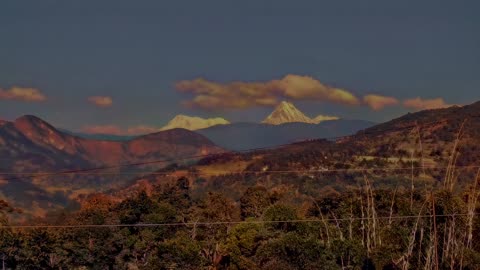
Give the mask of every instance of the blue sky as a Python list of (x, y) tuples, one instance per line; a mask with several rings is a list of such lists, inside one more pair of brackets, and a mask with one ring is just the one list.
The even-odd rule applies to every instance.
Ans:
[[(322, 97), (296, 99), (282, 94), (277, 100), (289, 99), (309, 115), (323, 114), (382, 122), (418, 108), (404, 106), (405, 100), (421, 97), (421, 101), (442, 98), (445, 104), (467, 104), (480, 99), (480, 22), (478, 1), (282, 1), (127, 1), (115, 0), (93, 1), (1, 1), (0, 6), (0, 90), (0, 118), (11, 120), (23, 114), (35, 114), (58, 126), (76, 130), (91, 126), (116, 126), (124, 130), (139, 125), (160, 127), (178, 113), (202, 116), (222, 116), (232, 121), (259, 121), (272, 110), (271, 106), (246, 105), (241, 108), (210, 108), (182, 105), (182, 101), (192, 101), (201, 92), (198, 88), (180, 93), (175, 85), (180, 81), (189, 81), (201, 77), (226, 91), (235, 91), (229, 83), (233, 81), (268, 84), (289, 74), (314, 79), (329, 89), (340, 88), (358, 97), (359, 103), (355, 105), (344, 104)], [(362, 100), (369, 93), (395, 99), (397, 103), (374, 110)], [(34, 90), (45, 98), (34, 101), (15, 96), (14, 87)], [(112, 105), (96, 106), (88, 97), (111, 97)]]

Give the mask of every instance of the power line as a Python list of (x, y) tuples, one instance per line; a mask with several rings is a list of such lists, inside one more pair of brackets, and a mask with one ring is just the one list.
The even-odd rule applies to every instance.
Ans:
[[(89, 224), (67, 225), (8, 225), (0, 226), (0, 229), (25, 229), (46, 228), (44, 229), (53, 228), (118, 228), (129, 227), (167, 227), (190, 226), (228, 225), (249, 224), (272, 224), (295, 223), (305, 223), (330, 222), (360, 221), (365, 220), (403, 220), (407, 219), (430, 218), (455, 217), (468, 216), (473, 214), (451, 214), (435, 215), (414, 215), (394, 216), (372, 217), (360, 217), (338, 218), (310, 219), (282, 220), (284, 221), (251, 220), (243, 221), (226, 221), (204, 222), (187, 222), (165, 223), (147, 223), (125, 224)], [(478, 216), (478, 213), (474, 213), (473, 216)]]
[[(214, 172), (198, 171), (189, 171), (185, 169), (186, 172), (194, 175), (207, 175), (242, 174), (253, 174), (257, 173), (272, 174), (304, 173), (320, 173), (343, 172), (355, 172), (378, 171), (407, 171), (424, 169), (439, 170), (447, 169), (449, 166), (418, 166), (416, 167), (381, 167), (359, 168), (330, 169), (312, 170), (307, 169), (303, 170), (256, 170), (234, 171), (218, 171)], [(0, 173), (0, 175), (9, 175), (18, 174), (20, 175), (25, 174), (33, 177), (38, 176), (58, 176), (67, 174), (84, 175), (140, 175), (140, 174), (173, 176), (176, 172), (182, 173), (182, 169), (178, 171), (166, 172), (110, 172), (112, 173), (104, 172), (82, 172), (55, 174), (57, 173), (17, 173), (13, 172), (7, 173)], [(476, 169), (480, 168), (480, 165), (459, 165), (453, 166), (457, 169)], [(1, 180), (9, 180), (7, 179), (0, 179)]]

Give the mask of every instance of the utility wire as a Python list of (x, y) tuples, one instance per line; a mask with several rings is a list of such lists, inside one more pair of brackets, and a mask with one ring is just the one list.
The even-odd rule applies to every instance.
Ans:
[[(270, 174), (305, 173), (319, 173), (342, 172), (354, 172), (377, 171), (407, 171), (424, 169), (439, 170), (447, 169), (449, 166), (419, 166), (417, 167), (381, 167), (359, 168), (330, 169), (312, 170), (307, 169), (303, 170), (256, 170), (234, 171), (218, 171), (214, 172), (198, 171), (188, 171), (187, 169), (183, 170), (168, 172), (92, 172), (88, 172), (68, 173), (68, 174), (83, 175), (139, 175), (143, 174), (154, 175), (167, 175), (165, 176), (174, 175), (178, 172), (182, 173), (184, 171), (190, 174), (197, 175), (214, 175), (237, 174), (253, 174), (257, 173)], [(59, 176), (61, 174), (51, 173), (16, 173), (13, 172), (9, 173), (0, 173), (0, 175), (8, 175), (15, 174), (20, 175), (25, 174), (31, 176)], [(454, 166), (457, 169), (476, 169), (480, 168), (480, 165), (460, 165)], [(8, 179), (0, 179), (4, 181)], [(61, 175), (67, 174), (66, 172)]]
[[(89, 224), (67, 225), (6, 225), (0, 226), (0, 230), (4, 229), (53, 228), (112, 228), (135, 227), (165, 227), (188, 226), (198, 226), (221, 225), (253, 224), (272, 224), (295, 223), (313, 223), (329, 221), (332, 222), (346, 221), (377, 220), (403, 220), (407, 219), (430, 218), (456, 217), (468, 216), (472, 214), (445, 214), (441, 215), (414, 215), (394, 216), (372, 217), (360, 217), (338, 218), (310, 219), (282, 220), (284, 221), (249, 220), (245, 221), (227, 221), (205, 222), (187, 222), (165, 223), (147, 223), (125, 224)], [(478, 212), (472, 215), (478, 216)]]

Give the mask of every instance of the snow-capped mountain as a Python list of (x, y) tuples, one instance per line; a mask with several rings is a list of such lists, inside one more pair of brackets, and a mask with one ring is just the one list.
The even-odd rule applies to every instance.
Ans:
[(320, 115), (312, 119), (304, 114), (291, 103), (286, 101), (282, 101), (275, 109), (266, 119), (261, 122), (265, 124), (278, 125), (286, 123), (290, 123), (297, 122), (304, 123), (317, 124), (324, 121), (331, 120), (338, 120), (339, 118), (334, 116), (330, 116)]
[(200, 117), (196, 117), (184, 115), (177, 115), (165, 126), (159, 130), (167, 130), (177, 128), (181, 128), (189, 130), (196, 130), (206, 128), (217, 125), (226, 125), (231, 123), (224, 119), (219, 117), (215, 118), (211, 118), (205, 119)]
[(275, 109), (266, 119), (262, 121), (262, 123), (274, 125), (279, 125), (285, 123), (298, 122), (309, 123), (313, 123), (313, 121), (299, 110), (291, 103), (286, 101), (282, 101)]

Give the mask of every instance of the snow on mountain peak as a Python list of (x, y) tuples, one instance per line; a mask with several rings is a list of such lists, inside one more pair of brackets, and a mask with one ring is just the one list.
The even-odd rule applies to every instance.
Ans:
[(261, 122), (265, 124), (278, 125), (285, 123), (298, 122), (304, 123), (317, 124), (324, 121), (335, 120), (341, 119), (339, 117), (333, 116), (323, 115), (319, 115), (313, 119), (307, 116), (302, 112), (298, 109), (291, 103), (286, 101), (282, 101), (282, 102), (278, 104), (274, 111), (264, 120)]
[[(278, 125), (286, 123), (298, 122), (302, 123), (317, 124), (324, 121), (333, 120), (338, 120), (339, 118), (334, 116), (320, 115), (312, 119), (295, 107), (295, 105), (287, 101), (283, 101), (278, 104), (274, 110), (262, 123), (273, 125)], [(162, 131), (177, 128), (181, 128), (191, 130), (195, 130), (202, 129), (217, 125), (228, 125), (230, 122), (220, 117), (207, 119), (199, 117), (184, 115), (181, 114), (176, 116), (165, 126), (160, 129)]]
[(210, 118), (206, 119), (199, 117), (183, 115), (177, 115), (165, 126), (159, 130), (167, 130), (177, 128), (181, 128), (191, 130), (196, 130), (206, 128), (217, 125), (223, 125), (230, 124), (230, 122), (224, 119), (219, 117), (215, 118)]
[(275, 125), (279, 125), (284, 123), (295, 122), (314, 123), (314, 121), (304, 114), (299, 110), (291, 103), (286, 101), (282, 101), (275, 109), (262, 123)]

